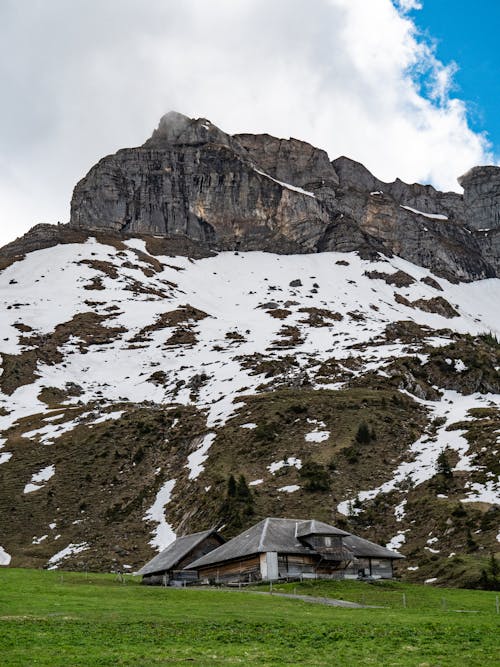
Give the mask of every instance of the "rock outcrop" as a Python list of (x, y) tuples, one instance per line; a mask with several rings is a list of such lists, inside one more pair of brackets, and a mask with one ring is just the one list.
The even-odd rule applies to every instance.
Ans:
[(336, 205), (338, 209), (355, 220), (362, 230), (382, 243), (386, 249), (417, 264), (430, 268), (435, 272), (448, 278), (464, 280), (487, 277), (495, 275), (494, 264), (491, 257), (486, 257), (475, 235), (468, 229), (463, 197), (457, 193), (436, 191), (431, 185), (407, 184), (398, 179), (392, 183), (385, 183), (374, 177), (362, 164), (341, 156), (332, 163), (339, 178), (339, 185), (336, 192)]
[(469, 227), (479, 231), (488, 231), (500, 228), (500, 167), (494, 166), (478, 166), (473, 168), (457, 180), (464, 189), (464, 208)]
[(90, 230), (110, 229), (121, 232), (160, 235), (184, 235), (217, 249), (274, 249), (280, 252), (305, 252), (314, 250), (331, 218), (324, 204), (310, 192), (282, 184), (258, 167), (239, 143), (204, 119), (193, 120), (171, 113), (164, 117), (151, 138), (140, 148), (122, 150), (101, 160), (75, 188), (71, 211), (71, 227)]
[[(281, 253), (307, 253), (333, 250), (358, 251), (367, 257), (396, 254), (452, 280), (472, 280), (500, 275), (500, 167), (475, 167), (460, 179), (465, 195), (439, 192), (429, 185), (407, 184), (398, 179), (392, 183), (385, 183), (376, 178), (362, 165), (345, 157), (330, 161), (326, 152), (296, 139), (278, 139), (269, 135), (227, 134), (205, 119), (191, 119), (172, 111), (163, 117), (153, 135), (141, 147), (125, 149), (103, 159), (75, 186), (68, 229), (74, 232), (96, 232), (123, 235), (139, 234), (165, 238), (184, 238), (209, 251), (234, 249), (271, 251)], [(38, 228), (35, 239), (25, 241), (27, 248), (40, 243), (42, 229)], [(52, 233), (46, 230), (50, 243), (64, 232)], [(23, 252), (23, 240), (14, 244), (17, 252)]]
[(468, 228), (472, 231), (486, 261), (490, 263), (494, 269), (496, 276), (500, 275), (500, 167), (494, 166), (479, 166), (473, 168), (457, 180), (464, 189), (464, 210)]

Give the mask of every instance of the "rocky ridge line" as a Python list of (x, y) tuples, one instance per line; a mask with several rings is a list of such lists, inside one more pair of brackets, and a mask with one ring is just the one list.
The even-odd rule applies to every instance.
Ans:
[[(188, 255), (196, 249), (197, 254), (225, 250), (261, 250), (287, 254), (333, 251), (357, 251), (366, 258), (395, 254), (456, 282), (500, 276), (500, 167), (475, 167), (459, 179), (465, 194), (439, 192), (429, 185), (381, 182), (362, 165), (343, 156), (331, 161), (325, 151), (295, 139), (278, 139), (269, 135), (227, 134), (205, 119), (192, 119), (172, 111), (161, 118), (159, 126), (141, 147), (123, 149), (100, 160), (74, 188), (70, 223), (61, 226), (39, 225), (25, 236), (0, 250), (1, 259), (70, 240), (75, 234), (101, 233), (123, 238), (138, 235), (160, 237), (173, 242), (174, 251)], [(168, 252), (168, 242), (161, 249)]]

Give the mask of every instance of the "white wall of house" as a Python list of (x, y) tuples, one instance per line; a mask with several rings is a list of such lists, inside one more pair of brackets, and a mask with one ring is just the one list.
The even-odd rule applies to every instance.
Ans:
[(263, 580), (267, 580), (271, 581), (279, 579), (278, 562), (278, 556), (277, 552), (267, 552), (260, 555), (260, 564), (261, 576)]

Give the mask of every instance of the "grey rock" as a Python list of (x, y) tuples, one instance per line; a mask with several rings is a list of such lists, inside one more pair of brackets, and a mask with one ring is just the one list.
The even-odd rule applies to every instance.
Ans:
[(500, 276), (500, 166), (478, 166), (473, 168), (457, 180), (464, 189), (464, 196), (465, 222), (467, 227), (472, 233), (484, 259), (493, 267), (496, 276)]
[(276, 302), (274, 302), (270, 301), (272, 302), (267, 302), (259, 305), (258, 308), (262, 309), (271, 310), (278, 309), (281, 305)]
[(312, 252), (330, 218), (328, 211), (319, 199), (282, 185), (271, 177), (261, 173), (243, 148), (236, 141), (204, 120), (191, 121), (177, 114), (166, 114), (151, 138), (142, 147), (122, 150), (101, 160), (75, 188), (72, 202), (70, 227), (95, 230), (111, 229), (119, 232), (161, 235), (184, 235), (214, 249), (275, 249), (279, 252)]
[(83, 242), (89, 237), (85, 232), (69, 229), (67, 225), (55, 225), (40, 223), (31, 228), (28, 233), (16, 239), (10, 243), (0, 248), (0, 257), (14, 257), (45, 248), (53, 247), (61, 243), (69, 242)]
[(465, 216), (468, 227), (475, 230), (495, 230), (500, 228), (500, 167), (494, 166), (478, 166), (472, 168), (465, 174), (457, 179), (464, 189), (464, 198)]
[[(495, 250), (486, 256), (479, 241), (468, 231), (465, 222), (465, 211), (463, 199), (459, 194), (439, 192), (429, 185), (407, 184), (398, 179), (392, 183), (385, 183), (374, 177), (363, 165), (345, 157), (332, 161), (340, 182), (337, 194), (337, 207), (346, 215), (356, 220), (358, 226), (371, 237), (375, 237), (393, 253), (422, 266), (428, 267), (441, 276), (455, 280), (467, 280), (495, 276), (495, 266), (492, 260)], [(443, 220), (432, 218), (436, 215), (443, 216)]]
[(430, 286), (439, 291), (443, 291), (443, 289), (440, 284), (436, 280), (429, 276), (424, 276), (426, 277), (420, 278), (421, 282)]
[(336, 194), (341, 200), (341, 210), (352, 215), (357, 219), (363, 214), (363, 209), (368, 201), (390, 199), (400, 206), (407, 206), (426, 213), (444, 215), (450, 220), (462, 221), (464, 217), (464, 207), (462, 195), (452, 192), (440, 192), (430, 185), (415, 184), (408, 184), (398, 179), (391, 183), (383, 182), (375, 177), (361, 164), (346, 157), (340, 157), (332, 162), (340, 181), (340, 191)]
[(258, 135), (246, 134), (239, 134), (234, 137), (246, 150), (251, 159), (264, 171), (277, 180), (297, 186), (312, 192), (323, 201), (333, 204), (335, 197), (335, 190), (339, 184), (339, 178), (326, 152), (307, 143), (293, 138), (288, 140), (275, 138), (267, 134)]
[(193, 119), (174, 111), (170, 111), (161, 118), (157, 129), (153, 131), (152, 137), (144, 143), (144, 148), (151, 148), (160, 150), (171, 145), (184, 146), (198, 146), (209, 143), (225, 146), (238, 154), (246, 156), (245, 152), (233, 137), (225, 133), (205, 118)]
[(500, 228), (481, 231), (473, 231), (472, 233), (477, 244), (485, 261), (493, 267), (494, 275), (498, 277), (500, 276)]
[(200, 257), (221, 250), (261, 250), (282, 253), (305, 253), (329, 251), (358, 252), (363, 258), (376, 259), (380, 253), (390, 256), (395, 254), (455, 281), (500, 276), (500, 167), (476, 167), (459, 179), (465, 194), (438, 191), (430, 185), (407, 184), (398, 179), (391, 183), (381, 182), (359, 163), (342, 156), (331, 162), (325, 152), (297, 139), (278, 139), (269, 135), (227, 134), (206, 119), (192, 119), (173, 111), (164, 116), (150, 138), (140, 147), (123, 149), (97, 163), (74, 188), (70, 223), (58, 226), (40, 225), (1, 251), (0, 255), (12, 256), (92, 233), (122, 237), (139, 234), (154, 240), (154, 246)]

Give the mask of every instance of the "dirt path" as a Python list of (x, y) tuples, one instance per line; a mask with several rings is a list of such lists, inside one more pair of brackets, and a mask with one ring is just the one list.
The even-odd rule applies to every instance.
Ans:
[(323, 597), (318, 597), (303, 595), (283, 593), (263, 591), (247, 591), (253, 593), (281, 597), (300, 600), (307, 602), (332, 606), (348, 608), (366, 608), (366, 605), (362, 605), (357, 603), (341, 600)]
[[(312, 603), (345, 608), (383, 608), (378, 606), (368, 605), (363, 605), (358, 603), (325, 597), (319, 597), (279, 592), (266, 590), (265, 591), (249, 590), (244, 588), (228, 587), (223, 588), (218, 588), (215, 590), (223, 590), (228, 592), (254, 594), (293, 599)], [(207, 587), (190, 587), (199, 590), (207, 590)]]

